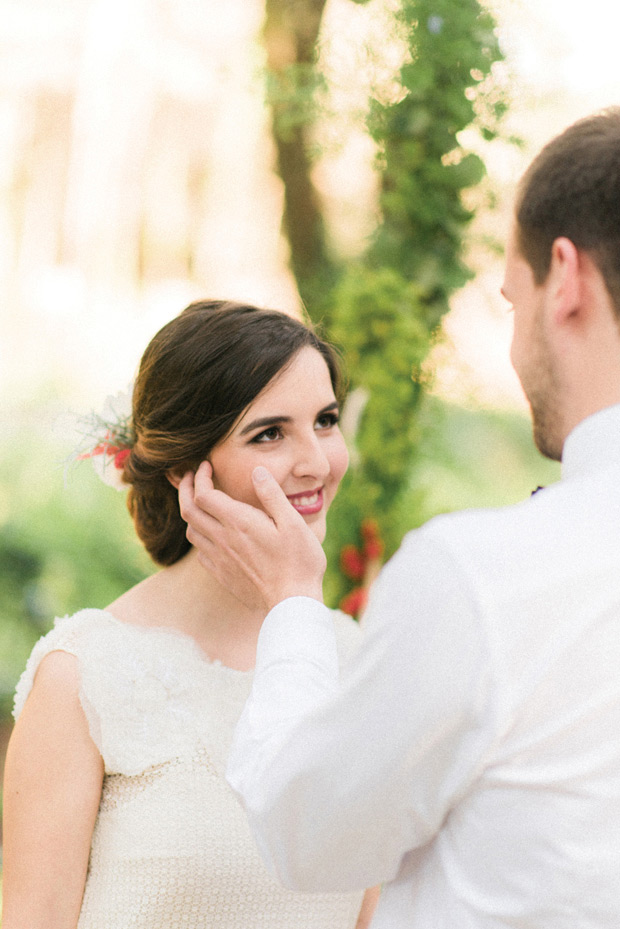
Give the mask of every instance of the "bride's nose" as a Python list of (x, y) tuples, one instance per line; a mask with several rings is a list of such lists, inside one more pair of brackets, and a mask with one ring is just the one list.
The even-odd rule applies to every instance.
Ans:
[(298, 443), (295, 450), (292, 471), (295, 476), (300, 477), (311, 476), (321, 481), (325, 479), (330, 471), (330, 463), (322, 442), (314, 431)]

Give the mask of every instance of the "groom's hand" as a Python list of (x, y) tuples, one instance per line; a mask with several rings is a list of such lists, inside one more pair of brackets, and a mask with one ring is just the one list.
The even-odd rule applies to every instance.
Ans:
[(180, 514), (188, 524), (187, 538), (197, 550), (200, 563), (215, 575), (217, 579), (239, 599), (251, 608), (263, 608), (266, 612), (288, 596), (303, 595), (322, 600), (322, 581), (326, 563), (324, 553), (319, 541), (290, 503), (272, 475), (263, 467), (256, 468), (252, 476), (256, 495), (263, 509), (239, 502), (213, 487), (211, 465), (204, 461), (195, 473), (185, 473), (179, 487)]

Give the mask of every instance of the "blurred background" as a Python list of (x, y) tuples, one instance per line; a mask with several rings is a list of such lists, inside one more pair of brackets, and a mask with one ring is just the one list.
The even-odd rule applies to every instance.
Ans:
[(7, 738), (14, 685), (34, 641), (61, 614), (109, 602), (152, 568), (134, 538), (122, 495), (98, 482), (89, 465), (65, 466), (77, 439), (73, 417), (102, 407), (106, 396), (127, 388), (146, 343), (159, 327), (196, 297), (237, 298), (309, 317), (342, 346), (351, 374), (352, 400), (344, 418), (354, 466), (330, 519), (328, 598), (358, 613), (373, 562), (389, 555), (407, 529), (450, 508), (510, 503), (558, 477), (557, 466), (543, 460), (532, 448), (526, 405), (508, 359), (512, 320), (499, 291), (513, 185), (540, 146), (572, 120), (620, 100), (616, 40), (620, 14), (604, 0), (496, 0), (368, 0), (0, 0), (0, 729)]

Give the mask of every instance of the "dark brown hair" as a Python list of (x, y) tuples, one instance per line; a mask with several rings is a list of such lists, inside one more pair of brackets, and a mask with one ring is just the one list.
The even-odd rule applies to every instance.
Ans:
[(521, 181), (516, 208), (518, 242), (521, 253), (531, 266), (537, 284), (543, 283), (549, 271), (553, 241), (559, 237), (567, 237), (577, 247), (590, 253), (602, 275), (616, 311), (620, 317), (620, 107), (614, 107), (595, 115), (579, 120), (546, 145), (532, 163)]
[(192, 304), (157, 333), (144, 352), (133, 392), (133, 418), (134, 445), (125, 465), (123, 479), (130, 484), (128, 505), (137, 533), (154, 561), (161, 565), (172, 565), (191, 548), (186, 536), (186, 524), (179, 513), (178, 494), (167, 478), (169, 472), (180, 474), (196, 467), (229, 432), (245, 409), (278, 373), (284, 369), (303, 347), (313, 347), (325, 358), (336, 397), (341, 398), (342, 382), (338, 359), (334, 349), (298, 320), (277, 311), (261, 310), (253, 306), (221, 301), (205, 301)]

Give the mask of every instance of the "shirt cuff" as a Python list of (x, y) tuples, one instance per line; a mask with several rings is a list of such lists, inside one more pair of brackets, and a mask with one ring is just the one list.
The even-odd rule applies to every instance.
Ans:
[(338, 673), (338, 660), (332, 611), (319, 601), (308, 597), (291, 597), (277, 604), (266, 617), (261, 629), (257, 645), (256, 676), (260, 675), (261, 671), (272, 664), (291, 661), (307, 661), (323, 669), (327, 675), (337, 677)]

